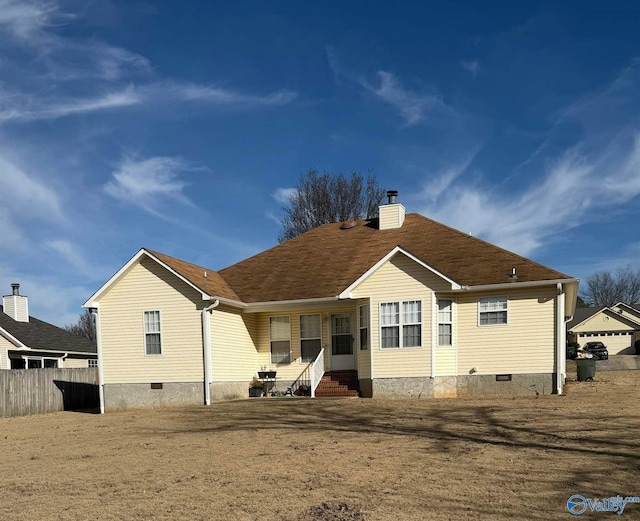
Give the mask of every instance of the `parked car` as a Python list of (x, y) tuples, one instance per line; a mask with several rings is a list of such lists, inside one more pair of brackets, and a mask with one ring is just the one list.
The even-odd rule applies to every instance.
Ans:
[(579, 343), (575, 342), (567, 342), (566, 347), (566, 358), (569, 359), (573, 360), (573, 359), (577, 358), (577, 352), (580, 347)]
[(587, 342), (582, 346), (581, 351), (591, 353), (595, 359), (602, 360), (608, 360), (608, 351), (605, 345), (601, 342), (597, 341), (592, 342)]

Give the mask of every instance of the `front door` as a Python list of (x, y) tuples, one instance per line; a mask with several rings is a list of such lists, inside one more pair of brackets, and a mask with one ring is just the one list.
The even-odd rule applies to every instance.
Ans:
[(331, 359), (330, 370), (353, 370), (355, 367), (353, 325), (352, 314), (335, 314), (331, 315)]

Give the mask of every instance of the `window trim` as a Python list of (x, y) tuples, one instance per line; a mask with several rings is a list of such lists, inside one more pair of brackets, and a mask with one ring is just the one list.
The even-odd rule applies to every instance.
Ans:
[[(143, 341), (144, 357), (159, 357), (163, 355), (162, 324), (162, 315), (161, 310), (157, 309), (151, 309), (149, 310), (143, 310), (142, 314), (143, 330)], [(148, 332), (146, 329), (146, 313), (158, 313), (159, 332)], [(151, 334), (159, 334), (160, 353), (149, 353), (147, 347), (147, 335)]]
[[(509, 325), (509, 300), (508, 296), (502, 295), (497, 296), (479, 297), (477, 307), (477, 323), (478, 327), (503, 327)], [(504, 310), (500, 310), (506, 312), (506, 319), (504, 323), (488, 324), (481, 324), (481, 314), (486, 313), (493, 312), (491, 311), (481, 311), (481, 306), (483, 302), (494, 301), (498, 301), (500, 300), (504, 300), (506, 306)]]
[[(450, 348), (454, 347), (454, 300), (450, 298), (436, 298), (436, 335), (437, 339), (436, 343), (437, 347)], [(440, 344), (440, 325), (448, 325), (451, 327), (450, 338), (451, 341), (450, 344)], [(450, 308), (450, 321), (440, 321), (440, 301), (448, 301)]]
[[(301, 364), (308, 364), (314, 361), (312, 360), (305, 361), (303, 357), (302, 346), (302, 340), (320, 340), (320, 352), (322, 349), (322, 336), (323, 332), (322, 313), (307, 313), (305, 314), (300, 314), (298, 317), (299, 339), (300, 343), (300, 360), (299, 358)], [(318, 317), (319, 323), (320, 337), (302, 337), (302, 316), (314, 316)]]
[[(358, 306), (358, 347), (360, 351), (370, 350), (371, 346), (370, 325), (370, 308), (369, 303), (365, 303)], [(362, 345), (362, 333), (363, 329), (367, 331), (367, 344), (364, 348)], [(365, 325), (363, 325), (362, 317), (366, 318), (365, 319)], [(363, 313), (363, 309), (365, 309), (367, 313)]]
[[(290, 315), (270, 315), (268, 323), (269, 323), (269, 362), (272, 365), (278, 365), (291, 364), (292, 360), (292, 338), (291, 325), (292, 323)], [(271, 323), (272, 318), (287, 318), (289, 327), (288, 330), (289, 336), (288, 340), (289, 344), (289, 351), (288, 360), (286, 361), (273, 362), (272, 340)]]
[[(423, 349), (425, 344), (424, 329), (424, 300), (419, 298), (408, 298), (403, 300), (389, 301), (379, 302), (378, 328), (379, 332), (379, 350), (398, 349)], [(404, 346), (404, 326), (420, 325), (420, 345), (412, 346)], [(398, 304), (398, 322), (394, 324), (382, 325), (382, 306), (387, 304)], [(404, 312), (403, 305), (411, 302), (420, 302), (420, 322), (404, 322)], [(382, 329), (391, 327), (397, 327), (399, 336), (398, 341), (399, 346), (387, 347), (383, 347), (382, 342)]]

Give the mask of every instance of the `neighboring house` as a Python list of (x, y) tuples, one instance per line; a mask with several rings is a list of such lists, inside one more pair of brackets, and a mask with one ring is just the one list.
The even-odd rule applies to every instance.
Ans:
[(356, 375), (361, 396), (411, 397), (527, 394), (561, 392), (565, 377), (565, 323), (574, 314), (578, 280), (422, 216), (408, 213), (390, 192), (389, 203), (380, 207), (380, 219), (324, 225), (218, 272), (143, 248), (83, 304), (97, 310), (98, 342), (104, 401), (106, 408), (208, 402), (212, 399), (246, 397), (248, 385), (261, 368), (277, 370), (278, 388), (284, 390), (305, 375), (310, 363), (315, 373), (349, 371)]
[(597, 307), (577, 308), (573, 319), (567, 324), (568, 338), (582, 345), (590, 341), (600, 341), (606, 345), (610, 355), (621, 354), (635, 354), (634, 342), (640, 339), (640, 307), (623, 303), (619, 303), (610, 307)]
[(53, 325), (29, 316), (27, 296), (19, 295), (19, 284), (13, 283), (12, 288), (12, 294), (3, 296), (3, 306), (0, 306), (0, 369), (65, 368), (97, 367), (97, 353), (96, 344), (87, 339), (70, 333)]

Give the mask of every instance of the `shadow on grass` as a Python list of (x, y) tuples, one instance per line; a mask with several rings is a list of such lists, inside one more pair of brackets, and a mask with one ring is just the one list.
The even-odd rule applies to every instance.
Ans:
[(204, 407), (167, 411), (167, 424), (181, 426), (173, 428), (154, 429), (146, 434), (208, 433), (212, 434), (247, 431), (280, 431), (283, 436), (305, 432), (373, 434), (429, 440), (433, 443), (431, 449), (446, 452), (452, 442), (464, 442), (486, 445), (526, 448), (623, 458), (637, 465), (640, 455), (637, 450), (637, 439), (640, 429), (640, 413), (623, 416), (610, 415), (608, 411), (572, 411), (569, 407), (555, 408), (551, 400), (544, 401), (543, 406), (535, 405), (537, 400), (504, 402), (492, 406), (446, 401), (422, 402), (406, 407), (398, 400), (398, 408), (369, 401), (262, 400), (259, 402), (233, 402)]

